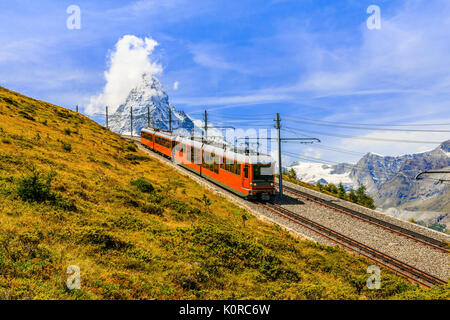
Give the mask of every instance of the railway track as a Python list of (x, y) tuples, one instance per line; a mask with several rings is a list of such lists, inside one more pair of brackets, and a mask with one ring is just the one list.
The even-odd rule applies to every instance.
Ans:
[[(334, 243), (349, 250), (353, 251), (373, 261), (381, 266), (383, 266), (416, 283), (425, 287), (431, 287), (438, 284), (445, 284), (445, 281), (426, 272), (422, 271), (399, 260), (361, 243), (346, 236), (298, 214), (274, 204), (268, 203), (254, 203), (258, 206), (273, 213), (314, 232)], [(301, 196), (322, 205), (329, 206), (328, 201), (303, 192), (296, 189), (287, 187), (286, 191), (298, 196)], [(359, 214), (353, 216), (363, 219), (366, 215), (366, 221), (375, 224), (379, 219), (354, 211)], [(445, 252), (449, 251), (436, 244), (427, 242), (425, 238), (419, 240), (433, 247)], [(345, 214), (351, 214), (345, 210), (349, 208), (342, 207)], [(413, 235), (408, 234), (407, 237), (413, 237)], [(380, 224), (387, 228), (390, 226)], [(438, 241), (435, 239), (429, 238), (433, 241)], [(379, 220), (383, 223), (386, 221)], [(335, 206), (335, 203), (330, 204)], [(415, 233), (406, 229), (409, 232)], [(401, 229), (401, 227), (395, 226)]]
[(447, 248), (448, 244), (442, 241), (402, 227), (386, 221), (377, 218), (359, 211), (343, 206), (339, 204), (288, 186), (283, 186), (284, 191), (291, 194), (302, 198), (328, 208), (358, 219), (384, 229), (417, 242), (445, 253), (450, 252)]
[(429, 288), (435, 285), (442, 284), (446, 284), (447, 282), (432, 275), (416, 268), (366, 245), (348, 237), (340, 233), (309, 219), (289, 210), (284, 208), (279, 205), (270, 203), (258, 203), (258, 205), (267, 210), (292, 222), (300, 225), (341, 246), (357, 253), (377, 263), (418, 284)]

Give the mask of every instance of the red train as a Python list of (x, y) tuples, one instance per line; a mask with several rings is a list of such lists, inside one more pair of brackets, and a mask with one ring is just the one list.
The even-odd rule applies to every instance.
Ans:
[(208, 142), (177, 136), (169, 132), (151, 129), (142, 129), (141, 134), (141, 143), (148, 148), (165, 156), (181, 166), (240, 196), (250, 199), (255, 199), (270, 200), (275, 193), (274, 184), (274, 164), (271, 156), (258, 154), (251, 151), (247, 151), (231, 147), (232, 150), (227, 150), (226, 146), (209, 141)]

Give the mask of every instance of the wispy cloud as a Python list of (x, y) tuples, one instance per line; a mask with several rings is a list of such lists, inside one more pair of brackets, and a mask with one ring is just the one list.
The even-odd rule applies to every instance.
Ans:
[(239, 106), (248, 105), (256, 105), (272, 103), (276, 102), (292, 100), (293, 98), (289, 96), (285, 95), (257, 94), (250, 94), (248, 95), (231, 96), (211, 97), (188, 97), (184, 98), (182, 97), (173, 99), (174, 103), (190, 106), (222, 106), (221, 110), (222, 109), (229, 108), (234, 108)]
[(199, 65), (203, 67), (220, 70), (228, 70), (245, 73), (247, 69), (239, 65), (239, 62), (230, 62), (222, 55), (225, 50), (224, 45), (215, 44), (209, 43), (210, 44), (201, 43), (189, 45), (189, 50), (193, 56), (193, 60)]

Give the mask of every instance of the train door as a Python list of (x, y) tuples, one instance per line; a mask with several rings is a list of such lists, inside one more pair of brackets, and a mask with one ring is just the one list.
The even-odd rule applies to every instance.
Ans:
[(242, 177), (243, 185), (244, 188), (249, 188), (250, 186), (250, 166), (248, 164), (244, 164), (243, 167)]

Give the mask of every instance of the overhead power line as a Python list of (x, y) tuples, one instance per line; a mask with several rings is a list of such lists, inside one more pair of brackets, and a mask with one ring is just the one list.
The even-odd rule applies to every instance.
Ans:
[(330, 127), (343, 128), (355, 130), (364, 130), (383, 131), (406, 132), (416, 132), (439, 133), (450, 133), (450, 130), (422, 129), (406, 129), (388, 128), (384, 128), (372, 126), (373, 127), (368, 127), (345, 125), (335, 124), (321, 123), (317, 121), (309, 120), (304, 121), (292, 120), (285, 120), (288, 122), (294, 123), (309, 124), (319, 126), (325, 126)]
[[(415, 178), (417, 180), (428, 179), (420, 176), (424, 175), (428, 175), (443, 174), (450, 174), (450, 170), (428, 170), (418, 173)], [(435, 180), (443, 182), (446, 181), (450, 181), (450, 179), (438, 178), (434, 178)]]
[(303, 132), (311, 134), (315, 134), (328, 136), (346, 138), (351, 139), (355, 139), (373, 141), (395, 142), (402, 143), (409, 143), (430, 144), (439, 144), (442, 142), (438, 141), (425, 141), (415, 140), (395, 139), (377, 138), (373, 137), (355, 136), (342, 134), (332, 133), (328, 133), (310, 130), (302, 130), (290, 127), (286, 127), (293, 130), (295, 130), (298, 132)]
[(283, 152), (286, 154), (292, 157), (297, 159), (315, 162), (330, 165), (341, 165), (345, 167), (347, 167), (351, 169), (357, 169), (364, 172), (368, 173), (377, 172), (384, 173), (387, 172), (383, 169), (370, 169), (367, 167), (358, 166), (357, 164), (345, 163), (338, 162), (336, 161), (323, 159), (321, 158), (317, 158), (309, 156), (300, 155), (290, 152)]
[(409, 124), (374, 124), (360, 123), (340, 122), (321, 120), (295, 116), (290, 116), (290, 119), (294, 119), (307, 121), (311, 121), (324, 123), (335, 124), (343, 125), (358, 126), (371, 126), (392, 127), (411, 127), (418, 126), (416, 127), (425, 126), (450, 126), (450, 123), (431, 123), (419, 124), (415, 123)]

